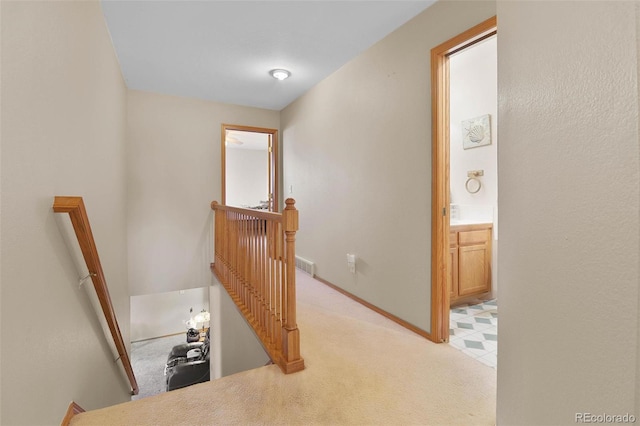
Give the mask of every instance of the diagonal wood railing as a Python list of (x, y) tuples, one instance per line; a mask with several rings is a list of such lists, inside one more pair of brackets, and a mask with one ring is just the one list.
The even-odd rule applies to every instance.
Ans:
[(100, 304), (125, 372), (129, 380), (132, 390), (132, 394), (137, 395), (139, 391), (138, 386), (128, 354), (123, 340), (109, 293), (104, 273), (102, 268), (82, 197), (56, 196), (54, 200), (53, 211), (57, 213), (68, 213), (70, 217), (83, 256), (94, 286)]
[(300, 355), (300, 339), (296, 321), (295, 256), (295, 234), (298, 229), (298, 211), (294, 208), (294, 199), (286, 199), (286, 207), (282, 213), (277, 213), (231, 207), (212, 202), (211, 207), (214, 211), (215, 226), (213, 271), (256, 334), (273, 362), (288, 374), (304, 369), (304, 362)]
[(72, 401), (68, 407), (67, 411), (64, 418), (63, 419), (60, 426), (69, 426), (71, 422), (71, 419), (76, 415), (86, 411), (83, 408), (73, 401)]

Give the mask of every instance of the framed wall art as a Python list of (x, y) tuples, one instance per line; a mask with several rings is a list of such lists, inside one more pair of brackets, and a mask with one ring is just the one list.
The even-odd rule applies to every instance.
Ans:
[(489, 145), (491, 144), (491, 138), (490, 115), (486, 114), (478, 117), (462, 121), (463, 148), (466, 149)]

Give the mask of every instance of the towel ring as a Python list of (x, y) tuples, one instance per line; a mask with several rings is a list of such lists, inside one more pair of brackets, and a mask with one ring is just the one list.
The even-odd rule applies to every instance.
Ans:
[(482, 186), (480, 180), (474, 177), (469, 177), (466, 182), (465, 185), (466, 190), (470, 193), (473, 194), (477, 193), (481, 188)]

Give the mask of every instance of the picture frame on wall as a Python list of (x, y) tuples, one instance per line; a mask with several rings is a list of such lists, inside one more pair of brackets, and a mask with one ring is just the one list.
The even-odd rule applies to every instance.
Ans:
[(491, 144), (491, 137), (490, 114), (486, 114), (478, 117), (462, 121), (463, 149), (469, 149), (489, 145)]

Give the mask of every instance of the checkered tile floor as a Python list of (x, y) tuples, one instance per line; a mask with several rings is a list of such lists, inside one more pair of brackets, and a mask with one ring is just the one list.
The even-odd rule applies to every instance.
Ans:
[(474, 305), (465, 305), (457, 306), (450, 311), (450, 336), (449, 343), (466, 354), (493, 368), (497, 368), (497, 323), (498, 325), (497, 301), (493, 299)]

